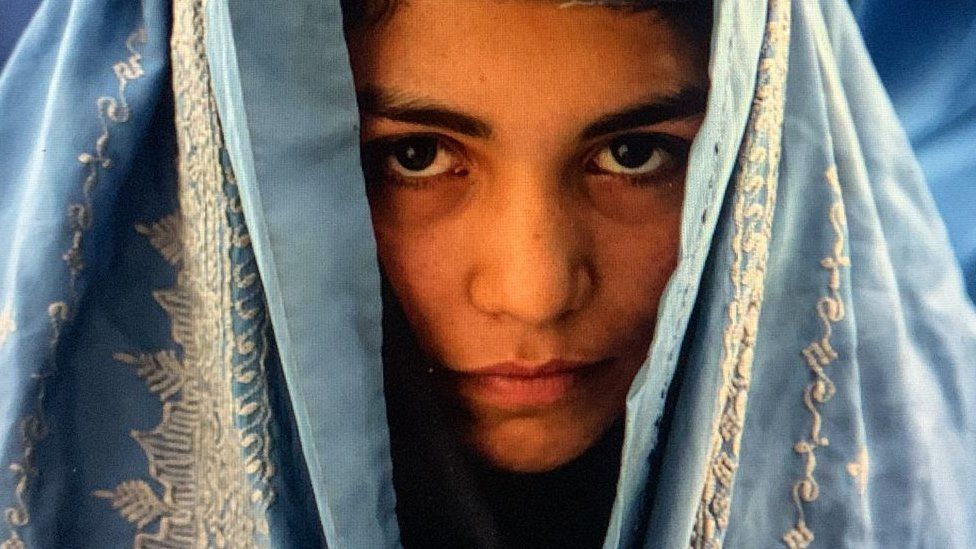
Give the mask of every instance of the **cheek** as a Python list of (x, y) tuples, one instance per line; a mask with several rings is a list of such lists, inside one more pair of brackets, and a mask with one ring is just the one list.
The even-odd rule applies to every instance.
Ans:
[(680, 220), (680, 213), (675, 210), (663, 214), (652, 223), (640, 226), (616, 226), (604, 227), (597, 231), (596, 241), (601, 243), (594, 254), (597, 272), (601, 273), (602, 289), (606, 300), (622, 319), (626, 318), (635, 337), (649, 338), (661, 295), (677, 263)]
[(417, 233), (425, 231), (429, 227), (439, 223), (462, 205), (470, 192), (469, 186), (463, 177), (454, 177), (446, 176), (441, 180), (434, 182), (421, 190), (417, 189), (402, 188), (393, 183), (376, 182), (369, 185), (367, 193), (374, 221), (374, 227), (377, 231), (381, 228), (389, 231), (412, 232)]
[(623, 226), (620, 230), (633, 229), (629, 234), (622, 235), (631, 239), (642, 239), (646, 242), (655, 240), (661, 235), (672, 231), (683, 204), (685, 170), (682, 168), (645, 187), (625, 182), (607, 181), (603, 178), (594, 177), (584, 185), (586, 198), (591, 208), (605, 218)]
[[(436, 330), (436, 326), (452, 323), (451, 318), (461, 310), (463, 305), (460, 300), (463, 295), (463, 269), (465, 259), (454, 244), (439, 237), (431, 231), (407, 231), (385, 226), (378, 219), (374, 224), (380, 261), (386, 276), (410, 323), (423, 343), (430, 343), (450, 335), (453, 331)], [(442, 346), (445, 342), (438, 341), (433, 345)]]

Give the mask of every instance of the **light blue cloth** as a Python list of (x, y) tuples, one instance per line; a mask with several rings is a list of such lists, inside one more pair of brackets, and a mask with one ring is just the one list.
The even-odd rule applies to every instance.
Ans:
[(870, 53), (908, 135), (947, 227), (951, 243), (963, 268), (970, 297), (976, 300), (976, 205), (976, 135), (976, 2), (957, 0), (942, 2), (934, 9), (930, 3), (917, 0), (861, 0), (854, 3), (856, 15)]
[[(337, 0), (209, 0), (205, 10), (193, 2), (110, 2), (43, 3), (0, 77), (0, 231), (0, 375), (0, 510), (0, 547), (396, 547), (397, 535), (381, 372), (379, 275), (359, 164), (357, 111)], [(848, 6), (841, 0), (716, 0), (710, 69), (711, 89), (705, 121), (691, 153), (678, 267), (662, 299), (652, 351), (629, 394), (622, 470), (605, 547), (971, 547), (975, 544), (976, 500), (966, 481), (976, 469), (976, 323), (942, 225), (899, 125), (866, 55)]]

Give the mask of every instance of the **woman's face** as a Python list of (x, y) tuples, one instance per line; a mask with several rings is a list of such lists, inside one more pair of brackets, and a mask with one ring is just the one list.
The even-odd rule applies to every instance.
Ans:
[(413, 0), (401, 4), (387, 21), (348, 36), (362, 119), (362, 140), (370, 203), (381, 264), (425, 353), (439, 365), (433, 373), (456, 404), (464, 440), (470, 449), (498, 467), (519, 471), (547, 471), (583, 453), (623, 413), (628, 388), (646, 356), (653, 333), (658, 300), (676, 263), (687, 151), (701, 123), (706, 85), (703, 49), (654, 12), (630, 12), (602, 7), (523, 1)]

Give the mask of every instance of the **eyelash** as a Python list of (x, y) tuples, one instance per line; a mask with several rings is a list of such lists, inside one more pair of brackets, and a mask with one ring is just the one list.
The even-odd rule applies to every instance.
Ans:
[[(672, 174), (679, 168), (686, 165), (691, 147), (691, 141), (672, 135), (650, 132), (632, 132), (613, 136), (603, 141), (597, 146), (593, 148), (587, 156), (586, 169), (588, 173), (624, 180), (637, 187), (650, 187)], [(618, 137), (640, 136), (650, 138), (654, 145), (655, 150), (661, 150), (670, 157), (661, 169), (647, 174), (632, 175), (607, 172), (595, 167), (595, 161), (597, 154), (606, 148)]]
[[(638, 187), (650, 187), (687, 163), (691, 142), (676, 136), (651, 132), (634, 132), (610, 137), (594, 147), (585, 155), (584, 169), (587, 173), (602, 177), (608, 177), (621, 180)], [(404, 139), (423, 137), (437, 138), (439, 146), (458, 156), (463, 156), (456, 150), (460, 147), (451, 139), (439, 134), (429, 133), (412, 133), (375, 139), (362, 143), (362, 161), (368, 186), (388, 182), (396, 186), (414, 189), (423, 189), (447, 180), (467, 176), (468, 170), (463, 168), (451, 170), (439, 175), (424, 177), (406, 177), (385, 169), (385, 162), (393, 153), (394, 147)], [(652, 137), (655, 143), (655, 148), (662, 151), (670, 156), (665, 167), (660, 170), (646, 174), (632, 175), (607, 172), (595, 167), (594, 161), (598, 153), (609, 146), (613, 139), (632, 135)]]
[(405, 177), (385, 169), (385, 162), (393, 153), (394, 147), (403, 140), (411, 138), (426, 137), (437, 138), (439, 146), (444, 148), (456, 155), (460, 155), (454, 142), (442, 135), (430, 133), (411, 133), (366, 141), (362, 146), (362, 162), (365, 173), (367, 185), (377, 185), (388, 181), (397, 186), (413, 189), (422, 189), (436, 184), (446, 179), (466, 176), (468, 169), (453, 169), (448, 172), (434, 176), (422, 177)]

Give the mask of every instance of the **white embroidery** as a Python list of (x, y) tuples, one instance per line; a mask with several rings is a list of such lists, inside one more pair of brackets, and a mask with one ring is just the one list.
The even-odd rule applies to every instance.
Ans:
[[(138, 529), (133, 547), (195, 548), (222, 547), (245, 549), (269, 545), (266, 509), (273, 499), (269, 428), (270, 416), (265, 367), (269, 345), (269, 326), (264, 311), (263, 295), (242, 216), (233, 174), (221, 163), (222, 140), (204, 47), (203, 0), (177, 0), (174, 6), (172, 58), (179, 154), (179, 212), (151, 224), (136, 227), (177, 271), (176, 287), (152, 294), (171, 319), (172, 338), (179, 348), (146, 353), (116, 353), (115, 359), (132, 366), (163, 404), (162, 419), (155, 429), (131, 433), (149, 458), (149, 475), (163, 488), (160, 494), (144, 480), (127, 480), (112, 490), (97, 490), (94, 495), (105, 499)], [(154, 533), (147, 528), (159, 523)]]
[(868, 483), (870, 465), (869, 454), (866, 447), (862, 446), (855, 460), (848, 463), (846, 467), (848, 473), (855, 479), (859, 493), (863, 496), (866, 492)]
[(722, 381), (716, 400), (716, 414), (713, 421), (711, 445), (705, 479), (690, 545), (697, 549), (719, 549), (729, 522), (731, 500), (740, 452), (755, 345), (763, 297), (765, 270), (778, 182), (784, 98), (790, 25), (790, 0), (771, 0), (754, 100), (745, 139), (740, 152), (733, 208), (732, 266), (729, 273), (734, 294), (728, 308), (728, 320), (723, 334)]
[(0, 313), (0, 347), (2, 347), (10, 335), (17, 329), (13, 314), (12, 302), (8, 301)]
[(845, 315), (844, 301), (840, 293), (841, 283), (841, 268), (850, 266), (850, 259), (845, 254), (845, 240), (846, 216), (836, 167), (832, 166), (825, 172), (825, 179), (835, 199), (829, 208), (829, 220), (835, 232), (835, 240), (831, 254), (820, 261), (820, 265), (829, 272), (828, 293), (817, 301), (816, 310), (822, 326), (822, 336), (803, 349), (802, 355), (814, 378), (804, 391), (804, 404), (811, 415), (810, 436), (795, 443), (793, 451), (805, 457), (805, 476), (795, 483), (792, 490), (792, 498), (797, 514), (797, 524), (782, 537), (784, 543), (791, 549), (805, 549), (815, 538), (805, 520), (804, 503), (811, 503), (819, 498), (820, 488), (814, 474), (817, 466), (816, 449), (829, 445), (829, 440), (822, 432), (822, 419), (819, 406), (830, 400), (837, 391), (825, 368), (838, 358), (838, 354), (831, 344), (832, 325), (842, 320)]
[[(145, 44), (147, 39), (146, 29), (140, 27), (127, 38), (126, 47), (129, 52), (128, 58), (112, 65), (118, 81), (118, 97), (102, 96), (97, 99), (96, 104), (102, 131), (95, 140), (93, 153), (83, 153), (78, 156), (78, 161), (88, 167), (88, 173), (82, 185), (82, 202), (68, 205), (68, 215), (71, 232), (71, 247), (61, 255), (69, 270), (68, 289), (69, 299), (51, 303), (47, 308), (50, 322), (50, 345), (52, 352), (59, 341), (62, 330), (73, 314), (73, 307), (78, 301), (76, 285), (84, 266), (82, 249), (84, 237), (92, 225), (92, 194), (97, 184), (101, 171), (111, 166), (111, 159), (107, 153), (111, 125), (128, 122), (129, 114), (125, 93), (129, 81), (142, 77), (144, 73), (140, 63), (141, 55), (136, 49), (136, 45)], [(20, 424), (24, 451), (20, 461), (11, 463), (9, 467), (16, 479), (14, 498), (15, 505), (4, 510), (4, 515), (11, 531), (8, 539), (0, 543), (0, 549), (24, 549), (26, 545), (18, 533), (19, 529), (30, 523), (30, 515), (25, 499), (29, 479), (34, 473), (33, 458), (36, 444), (48, 434), (43, 415), (45, 380), (52, 374), (48, 373), (36, 377), (37, 388), (34, 410), (23, 418)]]

